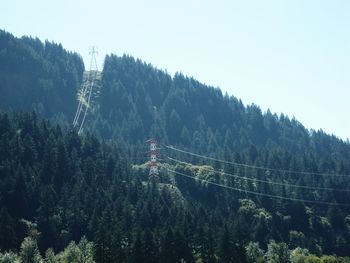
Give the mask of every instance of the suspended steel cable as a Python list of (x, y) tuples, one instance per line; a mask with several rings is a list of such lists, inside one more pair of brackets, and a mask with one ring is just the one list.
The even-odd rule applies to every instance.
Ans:
[[(73, 122), (73, 127), (75, 127), (78, 123), (82, 109), (84, 105), (85, 95), (86, 97), (88, 87), (86, 83), (86, 79), (85, 82), (83, 79), (83, 82), (82, 87), (78, 93), (78, 101), (79, 101), (77, 109)], [(86, 105), (86, 102), (85, 103)]]
[(167, 169), (168, 172), (172, 172), (178, 175), (205, 183), (232, 190), (249, 194), (260, 196), (262, 196), (274, 199), (280, 199), (284, 200), (300, 202), (313, 204), (326, 205), (331, 205), (346, 206), (350, 206), (350, 203), (337, 203), (322, 201), (315, 200), (311, 200), (295, 198), (276, 195), (267, 194), (249, 190), (233, 187), (217, 183), (202, 179), (198, 178), (179, 172), (175, 171), (176, 170)]
[[(78, 134), (80, 134), (82, 130), (83, 124), (84, 124), (88, 109), (90, 108), (90, 102), (92, 91), (92, 90), (94, 83), (93, 78), (97, 77), (96, 76), (96, 71), (93, 77), (92, 76), (90, 80), (91, 82), (89, 88), (90, 88), (89, 90), (89, 94), (88, 98), (87, 103), (83, 117), (80, 127), (78, 131)], [(90, 75), (92, 74), (90, 70), (90, 72), (89, 76)]]
[(84, 104), (86, 93), (88, 88), (86, 84), (86, 81), (84, 81), (81, 89), (79, 93), (78, 91), (78, 100), (79, 102), (78, 107), (76, 112), (75, 117), (73, 121), (73, 127), (75, 127), (77, 125), (80, 118), (80, 115), (83, 107), (86, 102)]
[(277, 172), (293, 174), (312, 175), (326, 176), (343, 177), (350, 177), (350, 175), (348, 174), (341, 174), (321, 173), (313, 172), (297, 171), (274, 168), (270, 168), (261, 166), (252, 165), (241, 163), (229, 161), (224, 160), (208, 156), (202, 155), (195, 153), (179, 149), (175, 147), (165, 145), (165, 147), (171, 150), (172, 150), (190, 155), (201, 158), (219, 162), (223, 163), (228, 164), (255, 169), (264, 170), (274, 171)]
[(80, 100), (79, 99), (78, 107), (76, 111), (75, 116), (73, 122), (73, 127), (75, 127), (77, 119), (79, 115), (78, 114), (80, 110), (81, 104)]
[[(95, 79), (97, 78), (98, 72), (97, 63), (95, 54), (97, 53), (95, 47), (92, 47), (90, 54), (91, 54), (90, 69), (88, 72), (87, 80), (84, 81), (81, 89), (78, 95), (78, 99), (79, 103), (75, 115), (73, 122), (73, 127), (79, 126), (78, 131), (79, 135), (82, 131), (83, 127), (87, 114), (88, 110), (92, 107), (90, 106), (92, 93), (93, 88)], [(81, 122), (79, 124), (80, 117), (82, 112), (84, 112), (83, 115)]]
[[(212, 168), (208, 168), (210, 169), (203, 167), (200, 168), (209, 171), (217, 172), (231, 177), (242, 179), (248, 181), (260, 182), (263, 183), (275, 185), (286, 186), (290, 187), (306, 189), (313, 190), (335, 191), (344, 192), (350, 192), (350, 189), (329, 188), (325, 187), (308, 186), (304, 185), (300, 185), (284, 183), (276, 182), (248, 177), (241, 176), (236, 174), (232, 174), (221, 171), (216, 170)], [(179, 163), (181, 163), (189, 165), (193, 165), (193, 164), (175, 159), (170, 157), (166, 157), (170, 160)]]
[(77, 109), (75, 115), (73, 122), (73, 127), (75, 127), (80, 116), (81, 111), (82, 103), (79, 97), (78, 100), (79, 101)]

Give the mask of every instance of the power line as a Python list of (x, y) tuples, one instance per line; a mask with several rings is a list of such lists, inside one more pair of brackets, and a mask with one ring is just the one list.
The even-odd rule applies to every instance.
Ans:
[(251, 165), (247, 164), (229, 161), (224, 160), (202, 155), (187, 151), (176, 148), (172, 146), (164, 146), (168, 149), (183, 153), (202, 158), (223, 163), (228, 164), (255, 169), (264, 170), (274, 171), (277, 172), (298, 174), (309, 175), (329, 176), (340, 177), (350, 177), (350, 175), (346, 174), (340, 174), (320, 173), (312, 172), (298, 171), (279, 169), (275, 168), (271, 168), (260, 166)]
[(279, 199), (291, 201), (301, 202), (314, 204), (325, 205), (331, 205), (346, 206), (350, 206), (350, 204), (348, 203), (335, 203), (323, 201), (311, 200), (295, 198), (286, 197), (277, 195), (273, 195), (244, 189), (232, 187), (220, 184), (206, 180), (197, 178), (180, 172), (174, 171), (176, 170), (167, 169), (168, 172), (172, 172), (178, 175), (189, 178), (209, 184), (224, 188), (241, 192), (244, 192), (249, 194), (268, 197), (274, 199)]
[[(87, 106), (85, 107), (85, 111), (83, 117), (80, 127), (78, 131), (78, 134), (80, 134), (82, 130), (84, 124), (88, 109), (89, 109), (90, 105), (91, 96), (92, 92), (92, 89), (94, 85), (94, 78), (95, 80), (97, 73), (96, 75), (96, 71), (95, 70), (94, 75), (91, 71), (89, 72), (90, 76), (92, 76), (90, 80), (91, 82), (89, 87), (90, 89), (89, 88), (89, 93), (87, 102)], [(93, 76), (91, 75), (93, 74)]]
[(88, 86), (87, 84), (87, 80), (83, 80), (82, 87), (78, 93), (78, 102), (79, 100), (78, 106), (73, 122), (73, 127), (75, 127), (77, 125), (80, 118), (80, 115), (82, 111), (82, 109), (85, 104), (86, 107), (86, 102), (85, 98), (87, 93)]
[(97, 52), (95, 47), (92, 47), (90, 52), (91, 56), (90, 68), (89, 75), (89, 93), (87, 103), (83, 117), (78, 133), (81, 133), (85, 120), (87, 113), (88, 110), (90, 106), (90, 102), (92, 93), (92, 91), (94, 84), (94, 80), (96, 79), (97, 75), (98, 68), (97, 67), (96, 56)]
[[(201, 168), (205, 170), (217, 172), (228, 176), (245, 180), (250, 181), (260, 182), (263, 183), (277, 185), (292, 187), (299, 188), (314, 190), (336, 191), (345, 192), (350, 192), (350, 189), (341, 189), (335, 188), (319, 187), (314, 186), (298, 185), (294, 184), (282, 183), (265, 180), (258, 179), (249, 177), (240, 176), (236, 174), (224, 173), (226, 172), (216, 170), (214, 169), (210, 169), (203, 167)], [(193, 165), (193, 164), (175, 159), (170, 157), (167, 157), (168, 159), (178, 163), (188, 164), (189, 165)]]
[[(98, 70), (97, 66), (96, 57), (97, 52), (94, 46), (90, 52), (91, 56), (90, 69), (87, 73), (84, 73), (82, 86), (78, 94), (78, 101), (79, 101), (78, 105), (73, 122), (73, 127), (78, 127), (78, 135), (82, 132), (84, 124), (88, 111), (91, 106), (91, 102), (93, 91), (94, 86), (95, 86), (94, 82), (95, 82), (98, 76)], [(81, 118), (82, 115), (82, 120)]]
[[(80, 115), (81, 105), (82, 104), (81, 100), (77, 100), (79, 101), (77, 110), (75, 114), (75, 116), (73, 122), (73, 126), (77, 125), (76, 124), (76, 121), (79, 115)], [(84, 86), (82, 90), (84, 91)]]

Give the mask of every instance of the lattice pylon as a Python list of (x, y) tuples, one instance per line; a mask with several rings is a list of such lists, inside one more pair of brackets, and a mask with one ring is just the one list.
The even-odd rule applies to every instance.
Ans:
[(159, 172), (157, 158), (158, 153), (157, 150), (157, 141), (154, 139), (150, 139), (146, 141), (150, 146), (150, 152), (149, 150), (150, 156), (150, 160), (149, 164), (150, 168), (149, 173), (149, 180), (159, 181)]

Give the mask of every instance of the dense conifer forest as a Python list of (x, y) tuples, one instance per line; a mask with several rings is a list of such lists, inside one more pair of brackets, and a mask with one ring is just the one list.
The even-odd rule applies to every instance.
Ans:
[[(350, 250), (350, 144), (322, 131), (308, 130), (294, 118), (262, 111), (257, 105), (245, 105), (238, 98), (222, 93), (219, 88), (210, 87), (180, 73), (171, 76), (167, 73), (128, 55), (118, 56), (113, 54), (106, 56), (98, 92), (94, 99), (83, 131), (80, 135), (71, 125), (77, 104), (77, 92), (83, 80), (84, 64), (79, 54), (66, 51), (61, 45), (27, 37), (17, 38), (4, 31), (0, 32), (0, 262), (349, 262)], [(160, 175), (158, 181), (148, 180), (147, 150), (145, 140), (155, 138), (160, 144)]]

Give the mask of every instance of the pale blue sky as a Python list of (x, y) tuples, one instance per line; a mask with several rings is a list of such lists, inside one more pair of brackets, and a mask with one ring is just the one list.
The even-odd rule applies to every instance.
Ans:
[(245, 104), (254, 102), (264, 110), (268, 108), (273, 112), (282, 113), (294, 116), (308, 128), (321, 129), (345, 139), (350, 137), (350, 102), (350, 1), (344, 0), (274, 0), (215, 1), (183, 0), (172, 1), (160, 0), (134, 1), (86, 1), (62, 0), (58, 1), (36, 0), (27, 1), (11, 0), (2, 2), (0, 12), (0, 28), (19, 36), (24, 35), (38, 36), (42, 40), (46, 39), (62, 43), (65, 48), (79, 52), (87, 64), (89, 46), (94, 45), (98, 47), (100, 65), (105, 54), (114, 53), (119, 55), (126, 53), (142, 59), (161, 69), (165, 69), (171, 74), (180, 71), (207, 84), (220, 87), (223, 91), (242, 99)]

